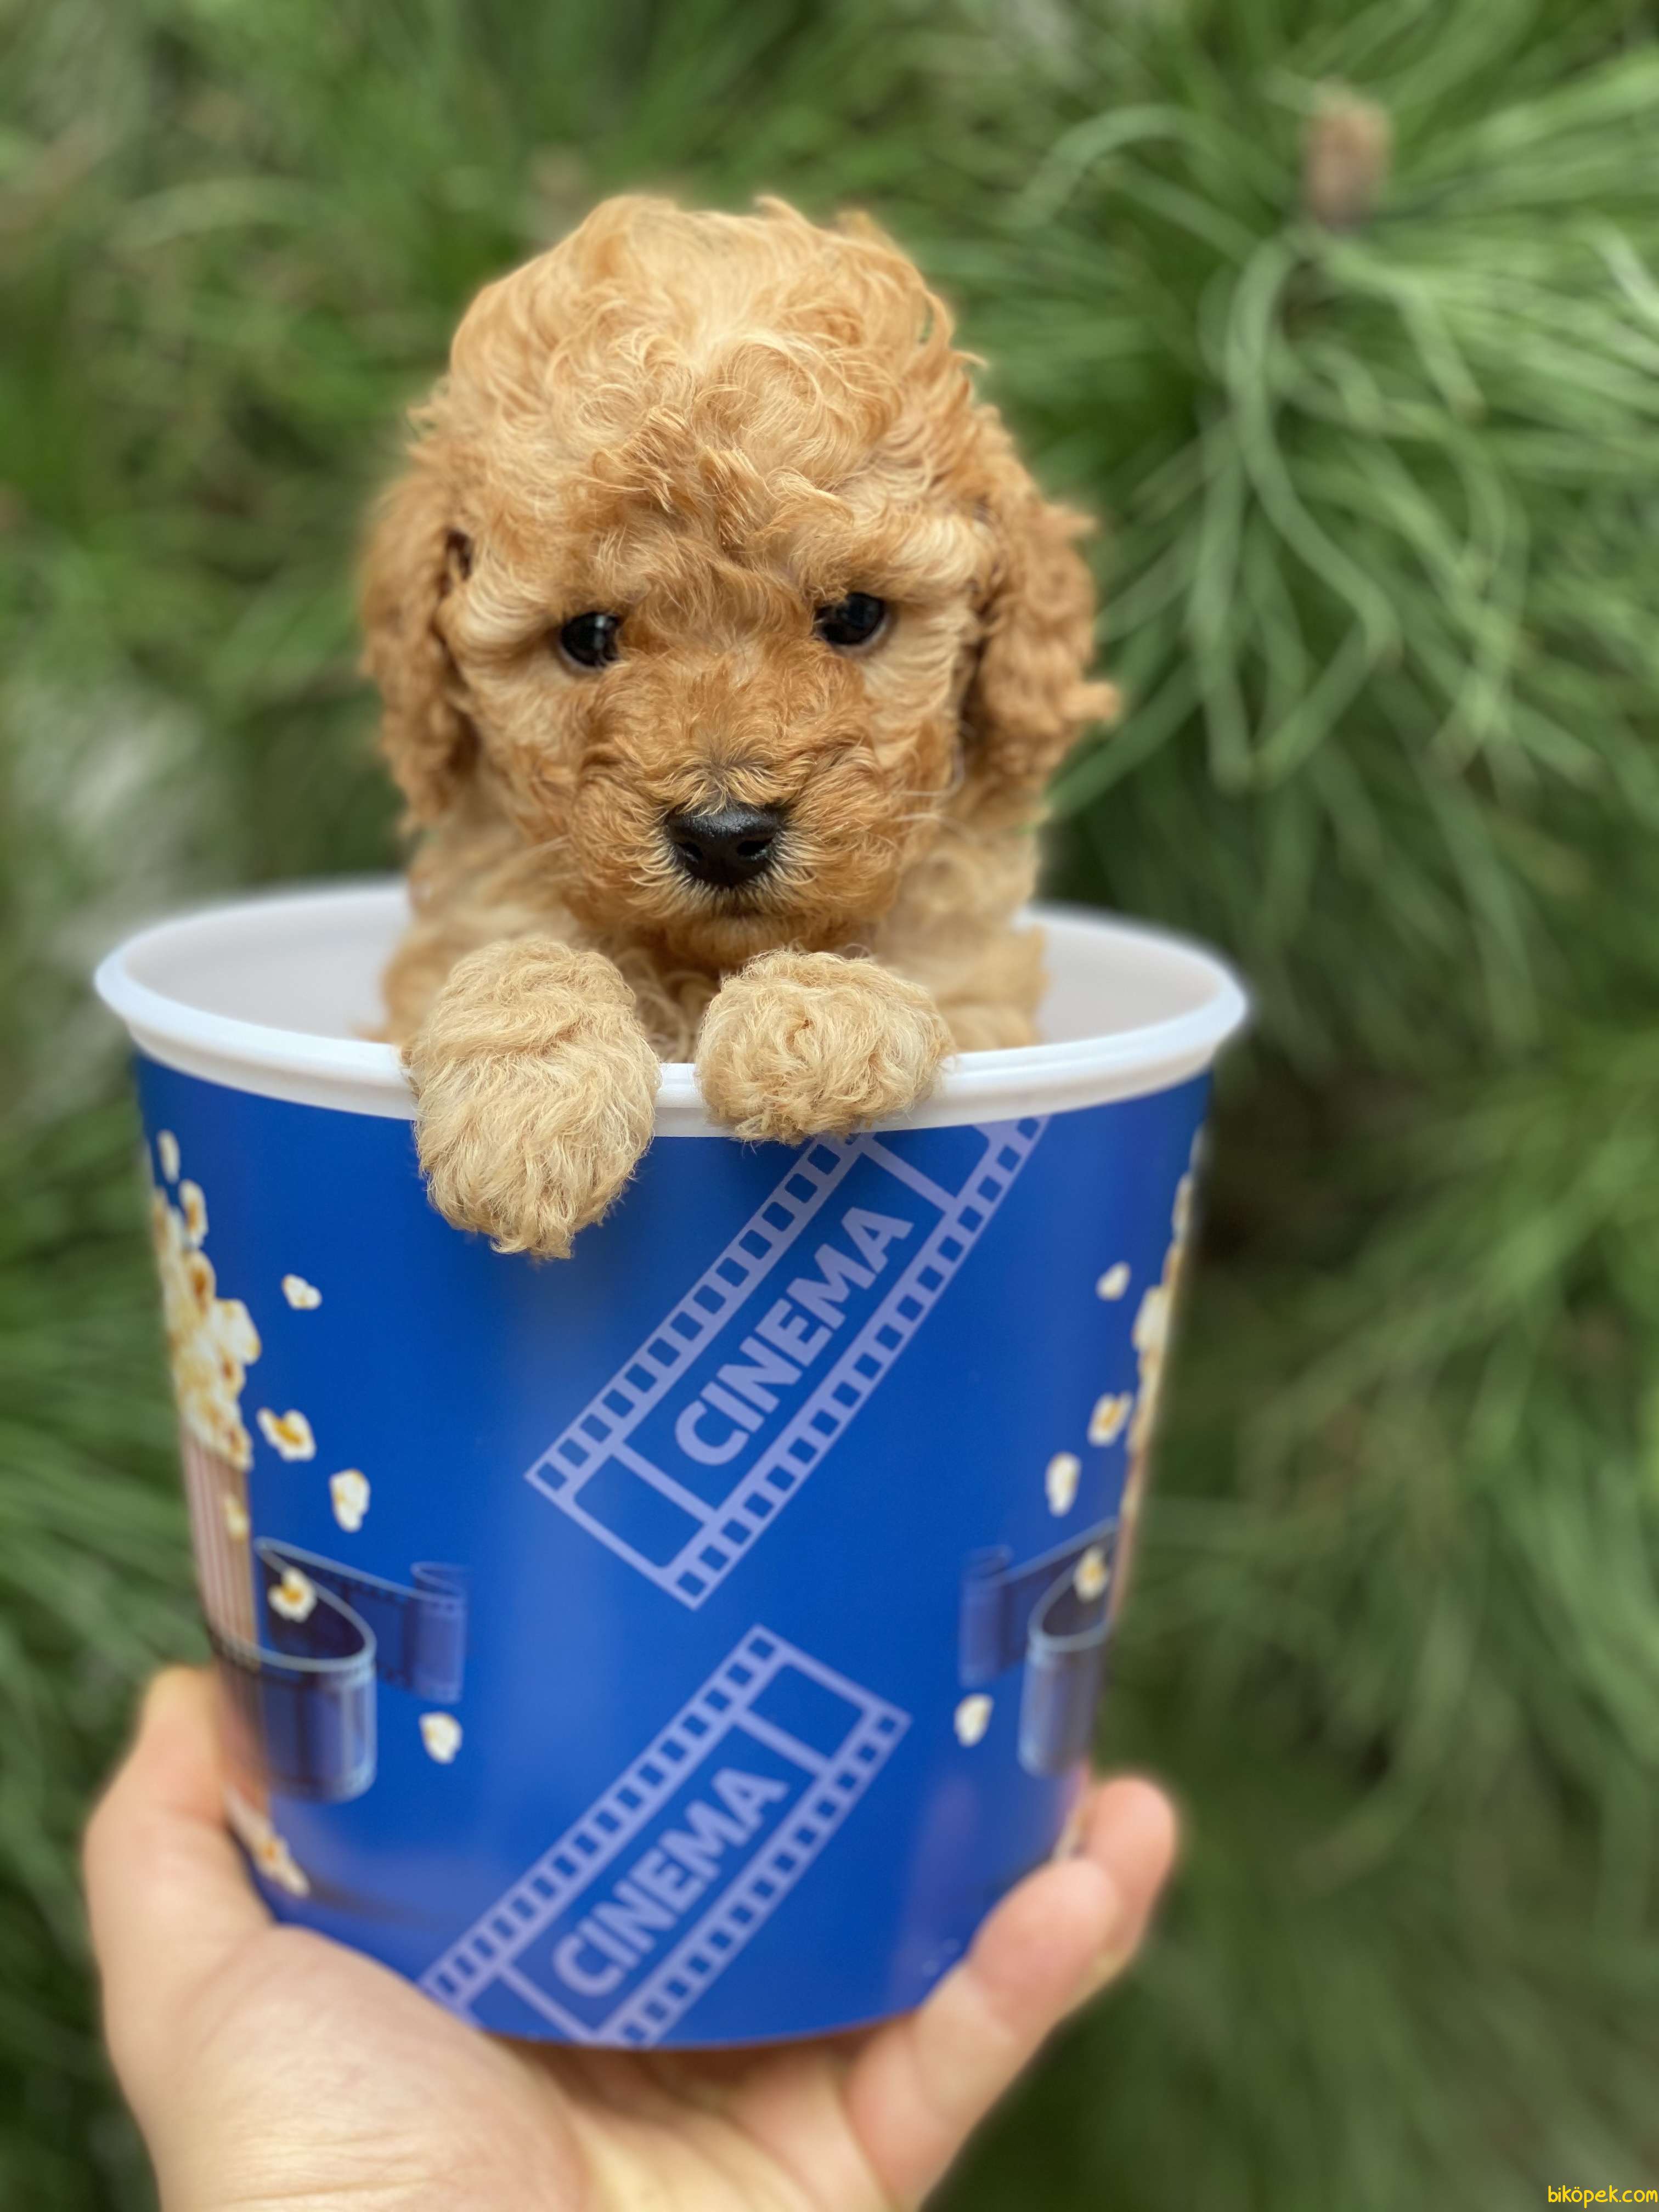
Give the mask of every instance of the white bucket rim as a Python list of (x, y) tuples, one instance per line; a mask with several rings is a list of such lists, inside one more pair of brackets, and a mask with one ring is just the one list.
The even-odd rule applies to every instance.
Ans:
[[(191, 936), (265, 915), (300, 919), (331, 907), (363, 920), (383, 909), (390, 925), (406, 907), (403, 879), (376, 877), (289, 887), (185, 908), (130, 935), (94, 970), (94, 988), (143, 1053), (167, 1066), (243, 1091), (392, 1118), (412, 1118), (415, 1103), (395, 1045), (277, 1026), (210, 1011), (141, 981), (134, 968), (185, 948)], [(1205, 1069), (1249, 1018), (1249, 999), (1233, 971), (1209, 948), (1178, 934), (1081, 908), (1040, 903), (1028, 916), (1048, 933), (1051, 948), (1083, 946), (1178, 963), (1208, 988), (1200, 1002), (1168, 1018), (1084, 1037), (957, 1055), (946, 1063), (930, 1100), (884, 1127), (958, 1125), (1071, 1109), (1164, 1090)], [(727, 1134), (707, 1117), (690, 1062), (664, 1062), (656, 1103), (659, 1135)]]

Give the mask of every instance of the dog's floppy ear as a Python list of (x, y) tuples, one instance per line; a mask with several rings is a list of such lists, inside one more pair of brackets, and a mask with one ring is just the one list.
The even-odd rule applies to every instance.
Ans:
[(1048, 777), (1089, 722), (1115, 717), (1120, 696), (1112, 684), (1085, 680), (1093, 648), (1094, 586), (1075, 541), (1092, 526), (1088, 518), (1046, 501), (1012, 456), (981, 510), (993, 544), (990, 574), (981, 611), (982, 629), (962, 708), (967, 776), (992, 801), (1035, 807)]
[(374, 519), (364, 559), (361, 600), (365, 640), (364, 664), (384, 700), (380, 744), (415, 823), (431, 823), (446, 813), (477, 748), (476, 733), (454, 697), (455, 670), (436, 621), (441, 603), (455, 581), (470, 573), (472, 548), (454, 524), (438, 471), (418, 463), (386, 494)]

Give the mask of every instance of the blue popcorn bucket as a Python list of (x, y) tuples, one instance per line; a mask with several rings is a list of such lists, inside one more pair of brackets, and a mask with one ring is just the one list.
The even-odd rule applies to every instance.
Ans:
[(634, 2047), (710, 2045), (815, 2034), (869, 2022), (918, 2003), (1011, 1886), (1055, 1850), (1079, 1792), (1149, 1455), (1212, 1058), (1246, 1013), (1237, 983), (1206, 951), (1156, 933), (1075, 913), (1044, 913), (1051, 982), (1040, 1047), (963, 1055), (923, 1109), (868, 1133), (793, 1148), (741, 1146), (706, 1121), (690, 1066), (664, 1067), (654, 1141), (623, 1200), (566, 1261), (538, 1265), (451, 1229), (425, 1201), (397, 1054), (373, 1041), (380, 974), (408, 915), (398, 884), (290, 892), (163, 922), (110, 956), (97, 986), (133, 1036), (195, 1562), (222, 1696), (228, 1814), (273, 1911), (380, 1958), (466, 2021), (521, 2037)]

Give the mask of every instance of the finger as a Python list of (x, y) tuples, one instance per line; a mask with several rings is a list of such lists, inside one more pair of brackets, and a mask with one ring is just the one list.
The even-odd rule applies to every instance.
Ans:
[(1079, 1853), (1109, 1869), (1119, 1886), (1123, 1908), (1123, 1936), (1120, 1944), (1109, 1943), (1091, 1970), (1085, 1995), (1091, 1994), (1115, 1978), (1136, 1952), (1179, 1850), (1179, 1820), (1165, 1791), (1146, 1778), (1123, 1775), (1093, 1789), (1086, 1803)]
[(1079, 1855), (1044, 1867), (1019, 1885), (981, 1927), (966, 1959), (942, 1981), (918, 2012), (878, 2033), (854, 2063), (844, 2088), (849, 2120), (884, 2187), (901, 2203), (915, 2203), (940, 2177), (971, 2130), (1068, 2010), (1118, 1971), (1135, 1949), (1174, 1856), (1176, 1821), (1167, 1799), (1150, 1783), (1126, 1778), (1099, 1789), (1087, 1808)]
[(210, 1679), (203, 1672), (174, 1668), (156, 1677), (145, 1697), (135, 1742), (88, 1823), (83, 1848), (89, 1920), (103, 1985), (107, 2032), (118, 2070), (131, 2091), (153, 2051), (164, 2051), (173, 2023), (201, 1982), (268, 1919), (224, 1824)]

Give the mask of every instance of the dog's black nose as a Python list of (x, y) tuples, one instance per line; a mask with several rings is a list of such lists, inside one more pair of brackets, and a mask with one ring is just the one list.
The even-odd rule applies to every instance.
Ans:
[(772, 866), (783, 817), (781, 809), (733, 805), (704, 813), (677, 812), (667, 817), (665, 827), (677, 866), (692, 880), (720, 888), (733, 888), (756, 881)]

